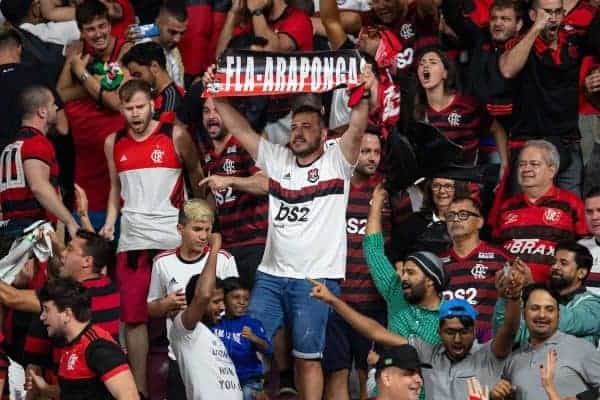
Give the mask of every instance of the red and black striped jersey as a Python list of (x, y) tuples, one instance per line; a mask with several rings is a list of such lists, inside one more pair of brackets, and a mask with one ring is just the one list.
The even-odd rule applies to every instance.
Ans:
[[(213, 193), (217, 207), (218, 220), (225, 248), (238, 247), (238, 246), (264, 244), (266, 240), (268, 211), (268, 196), (258, 196), (229, 188)], [(232, 136), (227, 143), (222, 153), (218, 154), (212, 149), (204, 156), (204, 171), (206, 176), (214, 175), (242, 177), (249, 177), (260, 171), (255, 165), (253, 160), (237, 139)]]
[(154, 115), (155, 119), (165, 112), (173, 113), (179, 108), (183, 101), (183, 98), (185, 94), (185, 90), (177, 85), (173, 82), (168, 85), (159, 93), (153, 98), (155, 114)]
[[(341, 285), (341, 298), (356, 308), (363, 309), (367, 308), (371, 309), (385, 307), (385, 303), (374, 285), (365, 259), (363, 254), (362, 243), (366, 230), (367, 220), (372, 194), (375, 187), (383, 178), (375, 175), (367, 182), (361, 185), (351, 184), (348, 204), (346, 213), (347, 251), (346, 276)], [(391, 210), (386, 207), (382, 216), (384, 239), (387, 243), (391, 235)]]
[[(120, 294), (112, 280), (105, 276), (101, 277), (85, 280), (80, 283), (86, 287), (91, 297), (91, 305), (92, 321), (95, 325), (111, 334), (113, 338), (118, 339), (119, 334), (120, 312)], [(52, 348), (57, 344), (49, 338), (45, 327), (37, 317), (31, 324), (29, 331), (25, 340), (25, 357), (28, 363), (49, 367), (51, 364)]]
[(492, 338), (491, 323), (494, 308), (498, 295), (495, 286), (495, 275), (509, 259), (508, 255), (501, 249), (482, 241), (476, 248), (463, 258), (452, 249), (440, 256), (443, 263), (448, 282), (446, 289), (443, 293), (445, 299), (461, 298), (467, 300), (479, 313), (476, 323), (476, 335), (479, 342), (483, 343), (488, 341)]
[(462, 166), (475, 166), (477, 163), (480, 136), (488, 131), (491, 123), (491, 119), (485, 110), (473, 97), (457, 93), (448, 106), (440, 110), (436, 110), (429, 106), (427, 108), (427, 118), (429, 123), (440, 130), (446, 137), (463, 147), (461, 154), (457, 158), (454, 164)]
[(393, 32), (400, 41), (402, 45), (402, 49), (398, 54), (396, 60), (397, 73), (404, 74), (413, 69), (415, 59), (418, 51), (423, 48), (428, 46), (441, 44), (438, 37), (439, 31), (439, 21), (436, 15), (421, 13), (417, 6), (417, 2), (411, 2), (407, 7), (406, 14), (392, 23), (387, 25), (382, 22), (372, 10), (362, 14), (361, 13), (362, 27), (379, 26), (383, 26)]
[(104, 383), (116, 375), (129, 370), (126, 357), (118, 344), (108, 332), (90, 323), (79, 335), (76, 339), (62, 346), (56, 347), (54, 356), (57, 367), (57, 371), (60, 388), (60, 396), (62, 400), (107, 400), (113, 398)]
[(15, 141), (5, 147), (0, 156), (0, 194), (3, 216), (4, 220), (28, 219), (53, 219), (38, 201), (28, 185), (25, 174), (24, 163), (28, 160), (38, 160), (48, 165), (49, 169), (49, 182), (58, 192), (58, 184), (59, 168), (54, 147), (42, 132), (32, 127), (22, 127), (17, 134)]
[(554, 261), (555, 245), (562, 240), (574, 240), (589, 233), (586, 225), (584, 204), (580, 198), (571, 192), (553, 186), (547, 193), (535, 202), (528, 200), (523, 193), (519, 193), (505, 201), (500, 208), (496, 224), (493, 228), (493, 234), (503, 245), (505, 250), (513, 256), (517, 256), (527, 263), (531, 269), (536, 282), (544, 282), (549, 280), (550, 268)]

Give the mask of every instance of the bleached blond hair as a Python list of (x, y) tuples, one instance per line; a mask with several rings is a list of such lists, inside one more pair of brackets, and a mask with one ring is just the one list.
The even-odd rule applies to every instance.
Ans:
[(184, 225), (192, 221), (204, 221), (214, 223), (215, 215), (214, 210), (210, 203), (205, 200), (201, 199), (190, 199), (185, 201), (181, 208), (180, 207), (178, 222), (179, 224)]

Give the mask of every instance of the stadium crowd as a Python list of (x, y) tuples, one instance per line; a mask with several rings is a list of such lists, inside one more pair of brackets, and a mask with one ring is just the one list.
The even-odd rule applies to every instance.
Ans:
[[(0, 390), (4, 399), (259, 400), (269, 399), (520, 400), (600, 399), (600, 2), (591, 0), (0, 0), (0, 357)], [(216, 95), (223, 55), (317, 56), (321, 54), (352, 54), (362, 58), (356, 84), (317, 93), (290, 91), (275, 95)]]

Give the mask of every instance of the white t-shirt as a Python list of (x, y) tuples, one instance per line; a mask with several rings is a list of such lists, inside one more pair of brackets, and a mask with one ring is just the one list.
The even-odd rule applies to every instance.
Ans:
[[(339, 9), (345, 11), (368, 12), (371, 8), (371, 2), (368, 0), (336, 0)], [(318, 0), (314, 0), (314, 7), (315, 13), (319, 13), (320, 9), (320, 5)]]
[(346, 161), (339, 146), (332, 146), (326, 149), (321, 157), (308, 166), (302, 167), (298, 165), (296, 158), (290, 150), (283, 146), (273, 144), (261, 138), (256, 164), (269, 178), (269, 222), (265, 252), (258, 270), (271, 275), (298, 279), (311, 278), (322, 278), (343, 279), (345, 275), (347, 245), (346, 240), (346, 212), (350, 182), (354, 167)]
[[(581, 239), (578, 243), (586, 247), (590, 252), (593, 258), (593, 264), (590, 273), (595, 275), (593, 280), (595, 281), (595, 286), (598, 282), (597, 275), (595, 274), (600, 274), (600, 246), (594, 237), (590, 237), (592, 238)], [(597, 295), (600, 295), (600, 287), (594, 286), (586, 285), (587, 290)], [(588, 276), (588, 284), (590, 280), (590, 276)]]
[[(189, 262), (182, 259), (179, 254), (179, 249), (164, 252), (158, 255), (154, 259), (151, 278), (147, 301), (148, 303), (165, 297), (170, 294), (180, 290), (184, 292), (187, 285), (192, 276), (201, 273), (205, 267), (209, 254), (208, 252), (197, 260)], [(224, 279), (230, 277), (239, 277), (236, 265), (235, 258), (228, 252), (222, 250), (218, 253), (216, 274), (219, 279)], [(171, 328), (172, 322), (168, 317), (166, 321), (167, 337)], [(176, 359), (171, 347), (169, 347), (169, 356), (172, 360)]]
[(183, 382), (185, 386), (187, 400), (242, 400), (243, 396), (235, 367), (228, 354), (223, 342), (217, 337), (202, 323), (198, 322), (194, 330), (190, 331), (183, 326), (181, 318), (183, 313), (179, 313), (174, 319), (172, 328), (169, 334), (169, 339), (175, 353)]
[(65, 46), (72, 42), (80, 39), (81, 35), (76, 21), (72, 20), (70, 21), (54, 22), (50, 21), (45, 23), (34, 24), (26, 23), (21, 24), (20, 28), (32, 34), (40, 39), (41, 41)]

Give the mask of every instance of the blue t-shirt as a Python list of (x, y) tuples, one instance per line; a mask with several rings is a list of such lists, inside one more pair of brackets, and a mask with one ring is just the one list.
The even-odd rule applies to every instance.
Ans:
[(218, 324), (211, 327), (212, 332), (222, 340), (235, 366), (238, 377), (242, 385), (252, 378), (258, 378), (262, 377), (264, 373), (262, 364), (257, 355), (258, 350), (252, 342), (240, 336), (244, 326), (248, 326), (256, 336), (258, 336), (269, 344), (269, 349), (265, 354), (272, 354), (272, 346), (261, 323), (257, 320), (245, 314), (244, 316), (234, 319), (223, 317)]

